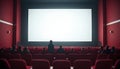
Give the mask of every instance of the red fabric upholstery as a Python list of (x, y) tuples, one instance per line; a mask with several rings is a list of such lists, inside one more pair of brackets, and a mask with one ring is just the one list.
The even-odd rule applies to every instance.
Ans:
[(11, 66), (11, 69), (27, 69), (27, 65), (25, 61), (26, 60), (20, 59), (10, 59), (9, 62)]
[(28, 66), (31, 66), (32, 56), (31, 54), (25, 54), (20, 56), (22, 56), (22, 57), (26, 62)]
[(49, 60), (50, 64), (51, 65), (52, 65), (54, 58), (54, 54), (46, 54), (44, 55), (45, 59)]
[(113, 69), (120, 69), (120, 59), (118, 59), (115, 63), (114, 67), (115, 65), (115, 68)]
[(0, 62), (0, 69), (11, 69), (11, 67), (9, 63), (6, 59), (2, 59), (1, 57)]
[(8, 57), (10, 59), (21, 59), (21, 55), (19, 54), (9, 54)]
[(40, 54), (33, 54), (32, 57), (32, 59), (44, 59), (44, 55)]
[(48, 60), (42, 59), (33, 59), (32, 62), (32, 69), (50, 69), (50, 64)]
[(96, 61), (94, 69), (112, 69), (112, 65), (113, 61), (110, 59), (100, 59), (96, 60)]
[(75, 60), (73, 64), (74, 69), (91, 69), (91, 60), (87, 59), (77, 59), (79, 60)]
[(70, 61), (68, 60), (54, 60), (53, 63), (53, 69), (70, 69)]
[(65, 60), (66, 59), (66, 55), (64, 54), (56, 54), (55, 57), (56, 60), (60, 59)]
[[(77, 56), (79, 55), (77, 54), (68, 54), (68, 59), (70, 60), (71, 64), (72, 66), (75, 59), (76, 60)], [(75, 57), (76, 57), (76, 58), (75, 58)]]
[(97, 59), (108, 59), (109, 56), (106, 54), (99, 54), (98, 56), (97, 54)]
[(120, 54), (111, 54), (108, 56), (110, 57), (108, 58), (113, 60), (113, 64), (115, 64), (116, 60), (119, 59), (120, 59)]

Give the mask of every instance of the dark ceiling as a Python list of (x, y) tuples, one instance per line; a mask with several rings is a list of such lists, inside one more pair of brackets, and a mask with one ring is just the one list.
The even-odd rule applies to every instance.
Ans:
[(72, 2), (97, 2), (99, 0), (22, 0), (22, 2), (69, 2), (67, 3)]

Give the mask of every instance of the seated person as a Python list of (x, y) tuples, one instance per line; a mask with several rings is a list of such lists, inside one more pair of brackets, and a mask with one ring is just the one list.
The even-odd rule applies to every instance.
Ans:
[(104, 50), (103, 46), (101, 46), (99, 52), (98, 50), (98, 54), (103, 54)]
[(23, 54), (30, 54), (30, 52), (27, 47), (24, 47), (23, 52)]
[(60, 47), (57, 51), (57, 53), (65, 53), (65, 52), (61, 45), (60, 46)]
[(17, 53), (18, 53), (22, 54), (22, 50), (20, 45), (17, 49)]
[(4, 53), (4, 48), (1, 48), (0, 50), (0, 54), (3, 53)]
[(114, 54), (115, 52), (115, 47), (113, 46), (110, 51), (111, 54)]
[(105, 54), (110, 54), (110, 51), (109, 46), (106, 46), (105, 50), (104, 51)]
[(12, 53), (16, 53), (16, 46), (14, 44), (11, 49), (10, 47), (10, 52)]
[(44, 54), (46, 53), (46, 48), (43, 48), (41, 53)]
[(75, 53), (75, 50), (72, 48), (69, 53)]

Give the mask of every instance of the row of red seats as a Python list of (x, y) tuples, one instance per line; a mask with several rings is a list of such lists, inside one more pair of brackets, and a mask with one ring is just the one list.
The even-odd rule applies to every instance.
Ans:
[(92, 65), (94, 65), (97, 58), (98, 59), (112, 59), (114, 62), (118, 59), (120, 59), (120, 55), (119, 54), (117, 55), (104, 55), (100, 54), (96, 55), (87, 55), (73, 54), (66, 55), (64, 54), (55, 54), (57, 55), (51, 54), (44, 54), (46, 55), (38, 54), (33, 54), (35, 55), (27, 54), (22, 55), (18, 54), (3, 54), (5, 55), (0, 55), (0, 58), (13, 59), (21, 59), (21, 58), (25, 60), (27, 63), (27, 65), (31, 65), (31, 60), (34, 59), (45, 59), (49, 60), (51, 66), (54, 59), (55, 60), (61, 59), (66, 60), (70, 60), (71, 64), (73, 64), (73, 62), (77, 59), (90, 59), (92, 61)]
[[(12, 59), (8, 60), (4, 59), (0, 59), (0, 69), (30, 69), (32, 67), (32, 69), (50, 69), (50, 64), (48, 60), (42, 59), (33, 59), (32, 62), (32, 66), (28, 66), (27, 66), (26, 62), (22, 59)], [(110, 59), (98, 59), (93, 67), (92, 65), (91, 67), (91, 61), (88, 59), (77, 59), (79, 60), (75, 60), (73, 66), (74, 69), (119, 69), (120, 67), (120, 59), (115, 62), (117, 63), (115, 63), (113, 68), (112, 64), (112, 60)], [(70, 66), (70, 61), (68, 60), (54, 60), (53, 63), (53, 69), (70, 69), (71, 65)]]

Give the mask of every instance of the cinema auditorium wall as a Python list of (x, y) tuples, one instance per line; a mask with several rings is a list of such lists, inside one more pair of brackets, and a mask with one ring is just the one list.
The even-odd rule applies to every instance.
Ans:
[[(119, 48), (120, 46), (120, 34), (119, 36), (120, 32), (119, 30), (120, 26), (120, 10), (119, 3), (120, 5), (120, 0), (99, 0), (98, 7), (98, 40), (100, 41), (101, 45), (105, 45), (107, 44), (111, 46), (114, 46)], [(20, 33), (21, 35), (20, 30), (21, 27), (20, 22), (21, 24), (20, 19), (20, 0), (0, 0), (0, 48), (4, 47), (5, 48), (11, 47), (12, 45), (17, 44), (20, 42)]]

